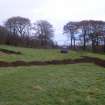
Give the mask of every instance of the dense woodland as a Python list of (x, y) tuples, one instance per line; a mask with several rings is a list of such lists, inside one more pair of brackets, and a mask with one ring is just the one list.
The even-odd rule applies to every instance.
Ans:
[[(57, 47), (56, 43), (54, 43), (53, 38), (54, 34), (54, 30), (52, 25), (47, 21), (45, 20), (41, 20), (34, 23), (30, 23), (32, 22), (27, 18), (21, 17), (11, 17), (5, 21), (4, 25), (0, 26), (0, 44), (4, 44), (18, 46), (30, 47), (39, 48), (52, 48)], [(95, 52), (101, 51), (99, 52), (105, 52), (105, 23), (104, 21), (86, 20), (82, 20), (84, 21), (73, 22), (71, 21), (64, 25), (63, 30), (64, 35), (66, 35), (70, 41), (70, 43), (69, 47), (72, 49), (76, 49), (91, 50)]]

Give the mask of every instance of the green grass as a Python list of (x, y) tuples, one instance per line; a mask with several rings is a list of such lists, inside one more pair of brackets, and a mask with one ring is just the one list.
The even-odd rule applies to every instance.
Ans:
[(0, 55), (0, 61), (7, 61), (9, 62), (18, 60), (31, 61), (35, 60), (39, 61), (52, 60), (59, 59), (57, 60), (68, 59), (73, 59), (80, 58), (82, 56), (86, 56), (97, 57), (103, 59), (105, 59), (105, 55), (88, 52), (79, 51), (75, 52), (77, 51), (69, 51), (69, 53), (67, 54), (62, 54), (60, 53), (60, 49), (38, 49), (26, 48), (14, 47), (2, 45), (0, 45), (0, 48), (9, 49), (9, 50), (18, 51), (22, 52), (22, 55), (18, 55), (12, 54), (13, 55), (4, 54)]
[(15, 51), (19, 51), (22, 52), (22, 55), (13, 55), (15, 54), (9, 55), (5, 54), (1, 56), (0, 57), (0, 61), (10, 61), (8, 62), (12, 61), (21, 60), (30, 61), (34, 60), (43, 61), (48, 60), (63, 59), (69, 59), (69, 58), (73, 59), (81, 57), (76, 53), (78, 52), (70, 51), (70, 53), (66, 54), (61, 54), (59, 48), (58, 50), (56, 49), (38, 49), (26, 48), (14, 47), (2, 45), (1, 47), (0, 45), (0, 48), (3, 48)]
[(0, 68), (0, 105), (105, 105), (105, 69), (102, 68), (92, 64), (78, 64), (74, 65), (70, 65), (54, 66), (44, 66), (40, 67), (36, 66), (28, 67), (6, 68)]
[[(93, 64), (86, 63), (84, 64), (79, 64), (61, 65), (38, 66), (22, 67), (18, 67), (0, 68), (0, 105), (105, 105), (105, 68), (100, 67)], [(79, 58), (82, 56), (87, 56), (96, 57), (100, 58), (105, 59), (105, 55), (90, 53), (92, 52), (85, 52), (81, 51), (75, 52), (76, 51), (71, 51), (67, 54), (62, 54), (61, 55), (60, 50), (44, 49), (36, 49), (26, 48), (14, 47), (2, 45), (0, 48), (3, 48), (15, 51), (20, 51), (24, 54), (20, 55), (10, 55), (4, 54), (0, 55), (0, 61), (7, 61), (9, 62), (19, 60), (24, 60), (28, 61), (37, 60), (42, 61), (46, 60), (61, 59), (74, 59)]]

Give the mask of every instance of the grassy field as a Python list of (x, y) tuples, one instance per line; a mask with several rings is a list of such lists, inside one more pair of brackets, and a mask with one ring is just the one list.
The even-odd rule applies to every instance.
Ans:
[(19, 60), (31, 61), (34, 60), (43, 61), (47, 60), (62, 59), (68, 59), (69, 58), (74, 59), (80, 57), (80, 55), (73, 51), (72, 51), (69, 53), (65, 55), (66, 54), (62, 54), (61, 55), (60, 50), (52, 49), (54, 50), (50, 49), (38, 49), (26, 48), (14, 47), (6, 46), (2, 45), (1, 47), (0, 45), (0, 48), (5, 48), (9, 50), (15, 51), (19, 51), (22, 52), (22, 55), (16, 55), (12, 54), (8, 56), (7, 54), (2, 54), (1, 58), (0, 56), (0, 61), (10, 61), (8, 62)]
[(18, 55), (12, 54), (11, 55), (5, 54), (0, 54), (1, 55), (0, 57), (0, 61), (7, 61), (9, 62), (18, 60), (31, 61), (35, 60), (39, 61), (52, 60), (59, 59), (57, 60), (68, 59), (73, 59), (80, 58), (82, 56), (99, 57), (97, 58), (105, 59), (105, 55), (103, 54), (98, 54), (89, 52), (77, 51), (78, 52), (73, 51), (69, 51), (69, 53), (67, 54), (62, 54), (60, 53), (60, 49), (38, 49), (26, 48), (14, 47), (2, 45), (1, 44), (0, 48), (3, 48), (14, 51), (19, 51), (23, 54), (22, 55)]
[[(78, 64), (62, 65), (58, 65), (38, 66), (22, 67), (18, 67), (0, 68), (0, 105), (105, 105), (105, 68), (100, 67), (93, 64), (87, 63), (83, 64)], [(19, 51), (20, 51), (24, 54), (20, 55), (0, 55), (0, 60), (7, 61), (25, 60), (29, 61), (34, 60), (43, 60), (62, 59), (66, 59), (70, 58), (73, 59), (78, 58), (81, 56), (94, 56), (105, 59), (105, 55), (96, 54), (85, 52), (78, 52), (70, 51), (67, 55), (59, 53), (59, 50), (53, 50), (35, 49), (31, 49), (15, 47), (4, 46), (0, 46), (0, 48), (5, 48), (10, 50)]]
[(39, 66), (33, 67), (27, 67), (9, 68), (1, 68), (0, 71), (0, 105), (105, 105), (105, 69), (96, 66), (91, 64), (77, 64), (75, 65), (50, 66), (46, 66), (38, 67)]

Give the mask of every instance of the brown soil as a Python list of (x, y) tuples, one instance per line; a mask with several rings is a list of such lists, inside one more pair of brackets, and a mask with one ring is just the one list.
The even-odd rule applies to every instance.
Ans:
[(21, 52), (17, 52), (5, 49), (0, 48), (0, 52), (7, 54), (21, 54)]
[(0, 51), (0, 56), (5, 55), (3, 56), (7, 55), (9, 55)]
[(10, 62), (0, 61), (0, 67), (10, 67), (25, 66), (40, 65), (40, 66), (43, 65), (41, 66), (46, 65), (58, 65), (67, 64), (71, 64), (86, 63), (93, 63), (99, 66), (104, 67), (105, 67), (105, 60), (99, 59), (100, 58), (90, 57), (84, 56), (81, 58), (73, 60), (69, 59), (65, 60), (59, 60), (45, 61), (30, 61), (32, 62), (20, 61)]

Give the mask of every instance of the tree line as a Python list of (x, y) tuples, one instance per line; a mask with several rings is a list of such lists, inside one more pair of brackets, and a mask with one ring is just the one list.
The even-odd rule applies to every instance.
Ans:
[[(47, 21), (45, 20), (40, 20), (34, 23), (31, 23), (30, 19), (24, 17), (20, 17), (19, 16), (15, 17), (12, 17), (6, 20), (5, 23), (1, 26), (0, 27), (0, 44), (4, 44), (18, 46), (31, 47), (42, 48), (40, 47), (46, 48), (50, 48), (57, 47), (56, 42), (55, 44), (53, 40), (54, 32), (53, 25)], [(76, 22), (70, 21), (66, 24), (64, 25), (63, 30), (64, 35), (66, 35), (70, 41), (70, 43), (69, 47), (72, 49), (79, 49), (97, 51), (104, 51), (105, 53), (105, 23), (104, 21), (88, 20), (84, 20), (82, 21), (78, 21)]]
[(87, 20), (82, 20), (84, 21), (74, 22), (69, 22), (65, 25), (64, 25), (63, 29), (65, 34), (67, 35), (70, 40), (71, 44), (70, 47), (74, 49), (77, 47), (78, 48), (82, 48), (84, 50), (91, 50), (95, 52), (98, 51), (104, 51), (105, 53), (105, 22), (103, 21)]
[(54, 34), (53, 27), (49, 22), (45, 20), (41, 20), (34, 23), (30, 23), (32, 22), (27, 18), (21, 17), (17, 16), (19, 17), (12, 17), (6, 20), (6, 21), (3, 26), (0, 26), (0, 44), (4, 44), (17, 46), (32, 47), (39, 47), (37, 48), (42, 47), (46, 48), (49, 47), (54, 47), (54, 43), (52, 39), (52, 38)]

